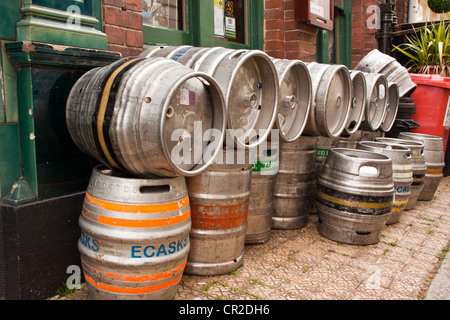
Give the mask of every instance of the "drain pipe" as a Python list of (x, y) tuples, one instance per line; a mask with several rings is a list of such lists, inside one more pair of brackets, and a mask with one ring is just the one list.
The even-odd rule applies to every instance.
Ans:
[(387, 55), (391, 55), (392, 39), (392, 34), (393, 24), (396, 19), (394, 12), (395, 4), (388, 0), (384, 3), (379, 5), (380, 9), (380, 13), (381, 23), (380, 22), (381, 29), (377, 32), (376, 37), (378, 40), (378, 47), (379, 51)]

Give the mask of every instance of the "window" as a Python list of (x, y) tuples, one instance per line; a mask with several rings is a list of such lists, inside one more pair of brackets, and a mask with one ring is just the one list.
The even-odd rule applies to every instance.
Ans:
[[(264, 1), (234, 0), (143, 0), (144, 45), (189, 45), (205, 47), (219, 46), (240, 49), (263, 49), (263, 35)], [(160, 8), (158, 14), (156, 8)]]
[(332, 31), (323, 30), (319, 30), (317, 34), (317, 61), (322, 63), (341, 64), (351, 67), (351, 1), (335, 0), (334, 3), (334, 27)]
[(184, 1), (180, 0), (142, 0), (143, 9), (142, 13), (144, 25), (157, 27), (174, 30), (185, 30), (184, 21)]

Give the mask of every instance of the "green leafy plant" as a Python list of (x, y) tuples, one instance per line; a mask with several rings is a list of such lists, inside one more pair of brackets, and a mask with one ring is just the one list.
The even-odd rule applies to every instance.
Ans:
[(398, 46), (394, 46), (393, 50), (397, 50), (410, 59), (406, 64), (405, 67), (409, 68), (409, 71), (414, 73), (429, 74), (440, 74), (444, 76), (450, 76), (450, 25), (441, 20), (436, 27), (436, 23), (425, 24), (424, 28), (417, 31), (414, 29), (415, 33), (411, 36), (405, 36), (408, 42)]

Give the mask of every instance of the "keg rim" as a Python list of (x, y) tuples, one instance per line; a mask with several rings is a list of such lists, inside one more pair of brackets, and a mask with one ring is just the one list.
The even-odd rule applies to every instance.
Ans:
[[(163, 134), (166, 121), (166, 116), (161, 117), (160, 127), (159, 127), (161, 143), (164, 154), (169, 164), (173, 169), (175, 173), (184, 176), (194, 176), (206, 170), (215, 160), (222, 147), (225, 136), (226, 122), (226, 108), (224, 98), (219, 85), (213, 77), (201, 71), (193, 71), (179, 78), (175, 84), (170, 90), (167, 97), (172, 97), (182, 84), (186, 81), (193, 78), (197, 78), (206, 85), (204, 82), (205, 81), (210, 85), (208, 91), (211, 96), (212, 105), (214, 114), (212, 128), (219, 129), (220, 131), (220, 141), (218, 142), (213, 154), (207, 162), (204, 162), (202, 156), (202, 163), (194, 165), (194, 167), (188, 170), (183, 169), (173, 162)], [(166, 99), (162, 111), (162, 115), (165, 115), (168, 111), (171, 99)], [(217, 106), (217, 102), (221, 105)], [(215, 114), (217, 111), (218, 115)]]
[[(352, 81), (352, 88), (353, 86), (353, 81), (357, 78), (358, 78), (362, 81), (363, 91), (363, 96), (361, 109), (358, 117), (357, 118), (356, 123), (353, 128), (349, 130), (349, 125), (348, 121), (353, 119), (347, 119), (347, 123), (341, 136), (350, 136), (356, 132), (357, 132), (363, 120), (366, 107), (367, 103), (366, 97), (367, 95), (367, 83), (365, 78), (363, 72), (362, 72), (358, 70), (349, 70), (351, 79)], [(349, 118), (350, 118), (351, 111), (350, 113), (349, 111)], [(354, 98), (352, 93), (352, 100)], [(353, 108), (352, 105), (350, 111)]]
[[(399, 87), (396, 83), (392, 82), (388, 84), (388, 102), (386, 107), (386, 111), (384, 116), (384, 120), (382, 122), (380, 126), (380, 131), (385, 132), (389, 132), (392, 128), (395, 122), (396, 117), (398, 112), (399, 100), (400, 96)], [(392, 102), (394, 102), (394, 111), (391, 113), (388, 112), (392, 109), (390, 109), (392, 106)], [(391, 97), (392, 93), (394, 93), (395, 97)], [(388, 114), (390, 117), (390, 119), (388, 119)], [(394, 98), (394, 101), (390, 100)]]
[[(387, 110), (388, 96), (388, 90), (389, 86), (387, 78), (383, 74), (370, 72), (365, 72), (364, 75), (368, 84), (373, 84), (372, 90), (367, 90), (367, 95), (366, 110), (363, 125), (367, 127), (372, 131), (377, 131), (380, 127), (382, 123), (385, 116)], [(385, 97), (383, 100), (384, 102), (382, 106), (381, 111), (376, 110), (374, 111), (382, 113), (377, 117), (373, 117), (376, 119), (369, 120), (369, 114), (370, 98), (377, 85), (379, 86), (378, 82), (381, 80), (383, 82), (382, 84), (385, 88)]]
[[(227, 115), (227, 121), (229, 129), (234, 129), (231, 124), (230, 113), (230, 108), (229, 101), (232, 94), (231, 90), (235, 81), (237, 75), (241, 67), (251, 59), (257, 58), (258, 59), (262, 59), (270, 70), (273, 77), (273, 83), (274, 95), (273, 108), (271, 116), (266, 127), (264, 134), (260, 136), (258, 134), (258, 139), (252, 143), (247, 143), (242, 141), (234, 134), (234, 130), (230, 130), (230, 133), (236, 143), (238, 148), (252, 148), (257, 146), (267, 139), (275, 123), (278, 112), (278, 107), (279, 85), (278, 74), (274, 65), (270, 57), (264, 52), (260, 50), (251, 50), (241, 49), (239, 50), (231, 51), (231, 55), (241, 54), (244, 58), (238, 60), (232, 71), (226, 93), (224, 92)], [(249, 137), (245, 135), (244, 140)], [(230, 53), (229, 51), (225, 57)]]
[[(339, 64), (333, 65), (312, 62), (307, 64), (308, 68), (310, 72), (316, 68), (318, 68), (319, 72), (316, 81), (312, 81), (314, 87), (314, 82), (318, 84), (323, 81), (323, 74), (326, 72), (331, 74), (329, 77), (328, 83), (333, 79), (336, 74), (341, 74), (347, 81), (349, 89), (345, 91), (345, 95), (348, 95), (348, 100), (345, 107), (346, 111), (342, 120), (336, 124), (332, 131), (328, 125), (327, 112), (327, 103), (326, 101), (330, 88), (328, 84), (319, 95), (316, 90), (313, 90), (311, 108), (308, 119), (307, 132), (310, 135), (317, 135), (332, 138), (336, 138), (340, 136), (346, 127), (351, 107), (352, 97), (352, 86), (350, 73), (347, 67)], [(323, 102), (319, 104), (326, 107), (322, 114), (318, 116), (316, 113), (317, 107), (316, 109), (318, 99)]]
[[(278, 74), (279, 82), (280, 87), (288, 73), (294, 68), (299, 72), (304, 74), (301, 80), (306, 81), (308, 89), (307, 88), (308, 93), (307, 104), (304, 114), (297, 112), (295, 116), (297, 121), (300, 116), (304, 118), (303, 119), (300, 126), (296, 127), (297, 129), (295, 133), (289, 136), (290, 131), (292, 131), (292, 126), (285, 135), (280, 128), (278, 116), (278, 110), (277, 112), (276, 123), (280, 132), (280, 138), (285, 142), (292, 142), (298, 139), (303, 133), (306, 126), (309, 115), (311, 109), (312, 99), (312, 83), (310, 74), (306, 64), (300, 60), (293, 60), (277, 59), (274, 63), (276, 68), (276, 62), (284, 60), (288, 62), (284, 68), (283, 72)], [(299, 87), (297, 91), (302, 91)], [(279, 98), (277, 103), (281, 103)]]
[(412, 140), (395, 138), (387, 137), (379, 137), (375, 138), (375, 141), (380, 141), (380, 142), (398, 145), (404, 146), (403, 145), (410, 147), (408, 148), (424, 148), (424, 144), (423, 141), (419, 140)]

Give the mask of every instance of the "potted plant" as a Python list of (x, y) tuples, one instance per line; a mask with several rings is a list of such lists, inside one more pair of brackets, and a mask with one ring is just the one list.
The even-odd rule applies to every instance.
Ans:
[(394, 50), (397, 50), (410, 59), (404, 66), (408, 67), (410, 72), (422, 74), (439, 74), (445, 76), (450, 76), (450, 25), (441, 20), (437, 27), (435, 23), (431, 23), (431, 27), (429, 28), (426, 22), (425, 27), (418, 31), (415, 31), (414, 35), (410, 36), (405, 36), (408, 42), (394, 47)]

